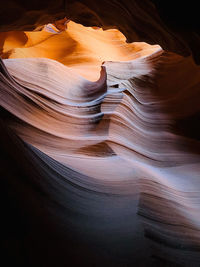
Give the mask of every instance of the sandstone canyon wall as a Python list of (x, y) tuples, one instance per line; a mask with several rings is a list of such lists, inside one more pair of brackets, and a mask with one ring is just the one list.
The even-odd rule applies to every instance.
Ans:
[(199, 29), (195, 19), (185, 22), (185, 15), (196, 9), (182, 6), (182, 14), (175, 13), (178, 8), (170, 3), (161, 5), (156, 1), (88, 1), (36, 1), (28, 2), (17, 0), (3, 2), (0, 29), (0, 58), (1, 154), (1, 170), (2, 250), (8, 266), (111, 266), (200, 266), (200, 130), (199, 126), (200, 114), (200, 102)]

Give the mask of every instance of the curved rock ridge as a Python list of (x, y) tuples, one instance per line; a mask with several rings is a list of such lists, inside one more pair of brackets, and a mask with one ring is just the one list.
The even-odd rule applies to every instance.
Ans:
[[(194, 133), (200, 110), (200, 70), (191, 57), (183, 57), (174, 53), (165, 52), (159, 45), (152, 46), (145, 43), (126, 43), (126, 38), (117, 30), (104, 30), (85, 27), (68, 21), (66, 30), (59, 32), (47, 32), (46, 28), (38, 32), (21, 32), (7, 33), (2, 46), (1, 75), (0, 103), (4, 120), (3, 126), (4, 138), (14, 146), (9, 155), (20, 167), (15, 150), (22, 153), (23, 164), (27, 165), (27, 170), (33, 169), (33, 174), (26, 174), (31, 182), (39, 189), (31, 192), (31, 196), (45, 199), (41, 209), (47, 211), (50, 220), (56, 229), (62, 224), (63, 243), (72, 239), (79, 240), (80, 244), (79, 251), (85, 246), (86, 254), (94, 266), (130, 266), (135, 262), (144, 267), (154, 263), (152, 256), (161, 264), (178, 264), (182, 266), (199, 266), (200, 226), (199, 218), (200, 206), (199, 192), (200, 150), (200, 136), (198, 130)], [(69, 248), (69, 253), (78, 267), (78, 260), (73, 257), (75, 248)], [(59, 262), (59, 266), (66, 266), (66, 262)], [(36, 265), (37, 260), (30, 257)], [(80, 257), (87, 262), (84, 255)], [(19, 178), (19, 184), (24, 182)]]
[(198, 65), (200, 56), (198, 50), (200, 43), (200, 37), (198, 15), (198, 4), (195, 0), (184, 3), (176, 3), (172, 1), (142, 0), (101, 0), (101, 2), (88, 0), (60, 0), (56, 2), (52, 0), (34, 1), (27, 2), (20, 0), (2, 0), (0, 19), (0, 31), (25, 31), (41, 29), (41, 26), (48, 23), (53, 23), (58, 20), (62, 21), (64, 17), (72, 20), (87, 26), (97, 26), (105, 29), (112, 28), (117, 28), (124, 34), (129, 42), (146, 42), (152, 44), (159, 44), (164, 50), (174, 52), (186, 56), (191, 54)]
[(2, 58), (24, 58), (28, 57), (47, 58), (53, 59), (76, 70), (79, 74), (88, 79), (94, 81), (98, 79), (102, 62), (107, 61), (129, 61), (138, 58), (144, 57), (162, 49), (157, 45), (152, 46), (146, 43), (134, 43), (128, 44), (124, 35), (115, 29), (112, 29), (104, 31), (100, 28), (85, 27), (72, 21), (68, 21), (66, 25), (67, 29), (60, 32), (56, 32), (55, 27), (51, 24), (46, 25), (41, 31), (35, 32), (8, 32), (0, 33), (0, 38), (4, 39), (1, 48), (1, 54)]

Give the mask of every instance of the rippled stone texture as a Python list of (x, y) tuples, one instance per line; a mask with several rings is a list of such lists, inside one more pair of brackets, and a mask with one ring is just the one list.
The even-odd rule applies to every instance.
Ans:
[[(121, 14), (121, 25), (118, 19), (114, 19), (119, 7), (115, 1), (113, 12), (105, 8), (113, 3), (105, 2), (105, 7), (99, 11), (105, 20), (104, 27), (115, 25), (134, 43), (127, 43), (124, 35), (117, 29), (103, 30), (97, 27), (87, 27), (65, 19), (41, 27), (39, 22), (37, 32), (17, 31), (0, 33), (1, 49), (0, 103), (1, 107), (1, 135), (3, 186), (12, 195), (8, 199), (15, 199), (16, 205), (10, 204), (11, 215), (6, 214), (10, 222), (18, 220), (16, 224), (12, 224), (14, 235), (9, 231), (5, 239), (17, 264), (27, 266), (67, 266), (71, 260), (73, 266), (135, 266), (199, 266), (200, 225), (199, 220), (200, 205), (199, 201), (200, 137), (198, 128), (200, 100), (200, 69), (192, 57), (182, 52), (188, 46), (180, 43), (177, 38), (171, 39), (171, 35), (162, 24), (154, 23), (156, 19), (146, 12), (138, 1), (129, 1), (135, 13), (131, 10)], [(138, 27), (144, 27), (145, 21), (149, 21), (149, 28), (160, 29), (152, 35), (151, 29), (143, 41), (164, 37), (160, 44), (167, 40), (166, 47), (171, 42), (174, 52), (178, 49), (179, 53), (164, 51), (164, 47), (138, 42)], [(70, 10), (80, 15), (80, 19), (95, 25), (99, 25), (95, 19), (84, 17), (84, 12), (98, 16), (81, 2), (68, 6)], [(26, 15), (23, 22), (18, 21), (12, 30), (25, 28)], [(156, 8), (151, 4), (146, 4), (150, 11)], [(91, 10), (95, 10), (96, 2), (91, 2)], [(135, 28), (131, 31), (132, 23), (137, 17)]]

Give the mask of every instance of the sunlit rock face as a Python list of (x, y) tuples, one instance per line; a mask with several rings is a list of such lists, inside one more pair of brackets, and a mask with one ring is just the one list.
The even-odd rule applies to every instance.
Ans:
[(69, 21), (66, 25), (67, 30), (60, 32), (51, 24), (46, 25), (41, 31), (29, 32), (14, 32), (0, 33), (1, 37), (5, 39), (1, 49), (2, 51), (2, 58), (47, 58), (55, 60), (73, 69), (78, 74), (91, 81), (96, 81), (100, 76), (100, 70), (103, 61), (116, 61), (114, 62), (128, 61), (143, 57), (148, 56), (161, 49), (157, 44), (152, 46), (145, 43), (126, 43), (126, 39), (124, 35), (117, 30), (113, 29), (104, 31), (100, 28), (85, 27), (79, 24)]
[[(0, 33), (1, 70), (0, 83), (1, 133), (3, 192), (8, 192), (9, 196), (3, 196), (8, 202), (9, 215), (5, 207), (6, 248), (14, 256), (7, 262), (29, 266), (200, 266), (199, 248), (200, 244), (200, 181), (200, 133), (199, 129), (200, 99), (200, 67), (196, 64), (192, 54), (182, 53), (187, 50), (188, 46), (170, 38), (170, 34), (161, 23), (159, 33), (151, 38), (158, 41), (160, 33), (167, 40), (166, 47), (171, 41), (172, 52), (166, 52), (161, 43), (152, 45), (146, 42), (150, 37), (143, 38), (143, 43), (135, 28), (131, 33), (129, 19), (137, 17), (139, 22), (149, 21), (149, 28), (154, 27), (155, 16), (144, 18), (146, 13), (138, 2), (130, 1), (133, 9), (138, 10), (136, 17), (121, 15), (122, 25), (120, 33), (120, 23), (114, 16), (118, 6), (109, 14), (105, 4), (105, 16), (104, 31), (92, 18), (93, 12), (87, 9), (83, 3), (70, 4), (68, 9), (80, 15), (80, 20), (84, 20), (83, 14), (86, 9), (91, 15), (91, 27), (84, 26), (66, 18), (43, 25), (36, 23), (34, 31), (18, 31), (27, 29), (22, 19), (14, 24), (8, 24), (4, 31)], [(148, 4), (149, 10), (156, 10), (152, 4)], [(91, 10), (96, 7), (95, 1), (91, 5)], [(42, 14), (42, 10), (33, 14)], [(109, 28), (107, 21), (110, 17)]]
[(2, 0), (0, 15), (0, 31), (28, 30), (28, 31), (37, 29), (44, 25), (66, 17), (72, 20), (87, 26), (98, 26), (105, 29), (118, 28), (126, 37), (129, 42), (142, 41), (152, 44), (160, 44), (164, 50), (175, 52), (185, 56), (192, 55), (197, 63), (200, 64), (200, 56), (198, 48), (200, 44), (200, 27), (198, 16), (198, 2), (194, 0), (183, 3), (171, 1), (145, 0), (101, 0), (100, 4), (98, 0), (60, 0), (56, 1), (52, 0), (45, 0), (41, 1), (37, 0), (26, 2), (22, 0)]

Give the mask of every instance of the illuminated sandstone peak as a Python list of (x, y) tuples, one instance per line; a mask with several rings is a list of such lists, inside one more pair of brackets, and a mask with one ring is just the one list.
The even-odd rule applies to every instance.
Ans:
[(85, 27), (72, 21), (65, 19), (62, 20), (54, 23), (54, 25), (50, 24), (46, 25), (41, 31), (27, 32), (9, 32), (0, 34), (0, 39), (3, 35), (5, 39), (1, 49), (2, 49), (2, 58), (31, 58), (35, 57), (40, 58), (48, 58), (59, 61), (61, 63), (74, 69), (79, 74), (87, 79), (94, 81), (100, 77), (100, 71), (102, 63), (106, 61), (131, 61), (140, 58), (146, 57), (162, 50), (159, 45), (150, 45), (143, 42), (127, 43), (124, 35), (118, 29), (112, 29), (104, 31), (100, 28), (90, 27)]

